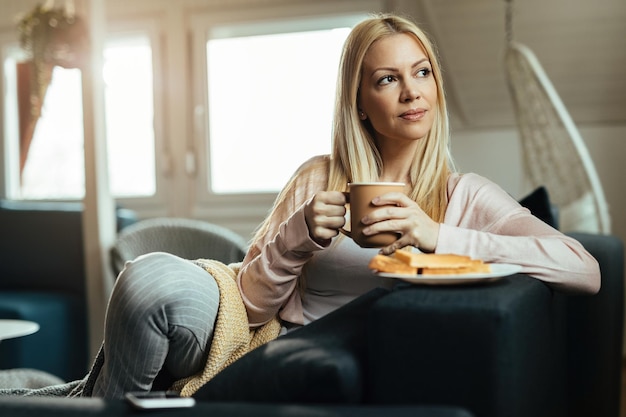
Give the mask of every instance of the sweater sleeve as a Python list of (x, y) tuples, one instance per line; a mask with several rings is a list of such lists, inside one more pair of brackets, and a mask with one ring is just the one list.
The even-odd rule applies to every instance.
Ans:
[(327, 180), (327, 159), (323, 157), (315, 157), (302, 165), (279, 196), (260, 233), (255, 237), (243, 262), (237, 281), (248, 315), (250, 326), (257, 327), (269, 321), (278, 313), (284, 320), (298, 324), (303, 324), (302, 306), (298, 289), (298, 281), (305, 263), (312, 257), (314, 252), (325, 248), (314, 241), (310, 236), (304, 214), (304, 206), (317, 192), (326, 188)]
[(600, 285), (600, 273), (597, 261), (574, 239), (565, 235), (537, 218), (494, 183), (475, 174), (466, 174), (461, 176), (454, 176), (449, 185), (449, 203), (444, 222), (441, 226), (436, 251), (438, 253), (458, 253), (481, 259), (486, 262), (518, 264), (522, 266), (522, 272), (541, 280), (557, 289), (570, 292), (591, 293), (598, 292)]

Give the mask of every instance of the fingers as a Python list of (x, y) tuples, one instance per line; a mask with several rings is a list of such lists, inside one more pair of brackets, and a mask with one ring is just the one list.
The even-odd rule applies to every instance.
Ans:
[[(367, 215), (361, 219), (362, 223), (366, 225), (376, 225), (379, 223), (384, 223), (379, 226), (385, 226), (385, 231), (392, 230), (397, 227), (402, 227), (402, 224), (396, 220), (404, 220), (415, 217), (427, 216), (417, 204), (413, 203), (412, 205), (408, 206), (385, 205), (375, 210), (373, 210)], [(384, 230), (375, 230), (376, 233)]]
[(394, 253), (395, 251), (411, 245), (409, 244), (404, 243), (402, 238), (400, 238), (390, 245), (386, 247), (382, 248), (381, 247), (380, 253), (386, 255), (390, 255)]
[(387, 193), (380, 196), (376, 197), (372, 200), (372, 204), (379, 206), (387, 205), (406, 206), (416, 205), (416, 203), (412, 200), (405, 194), (396, 192), (390, 192), (392, 193)]
[(326, 241), (335, 237), (339, 234), (339, 228), (344, 225), (338, 222), (337, 222), (333, 222), (326, 225), (319, 223), (309, 228), (309, 232), (312, 238), (318, 242), (322, 242)]
[(320, 192), (311, 200), (305, 209), (305, 216), (310, 236), (315, 240), (323, 244), (339, 234), (339, 228), (344, 227), (346, 210), (345, 205), (346, 199), (343, 193), (339, 192)]
[(314, 198), (311, 203), (312, 205), (312, 212), (318, 216), (336, 217), (338, 216), (343, 217), (346, 212), (345, 203), (346, 201), (343, 193), (337, 192), (319, 192)]
[[(373, 211), (367, 216), (362, 219), (362, 222), (368, 226), (363, 229), (364, 235), (373, 235), (378, 233), (391, 231), (399, 233), (401, 237), (392, 244), (380, 250), (382, 254), (392, 254), (396, 250), (408, 246), (413, 246), (426, 251), (434, 251), (437, 243), (439, 231), (439, 224), (433, 220), (415, 203), (410, 200), (402, 203), (407, 206), (385, 206)], [(391, 194), (381, 197), (379, 201), (392, 201)], [(399, 201), (394, 198), (393, 201)]]

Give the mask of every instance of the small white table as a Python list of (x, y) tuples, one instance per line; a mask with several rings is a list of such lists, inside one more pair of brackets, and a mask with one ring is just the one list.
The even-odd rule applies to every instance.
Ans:
[(29, 335), (38, 331), (40, 326), (35, 322), (20, 320), (0, 319), (0, 341), (2, 340), (24, 336)]

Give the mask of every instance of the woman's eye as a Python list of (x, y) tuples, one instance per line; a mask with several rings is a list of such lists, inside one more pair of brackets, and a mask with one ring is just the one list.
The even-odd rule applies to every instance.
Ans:
[(385, 85), (390, 83), (394, 81), (395, 79), (392, 75), (388, 75), (383, 77), (378, 81), (379, 86), (380, 85)]
[(423, 68), (419, 70), (418, 69), (417, 76), (419, 77), (423, 77), (421, 78), (428, 77), (432, 72), (432, 70), (428, 68)]

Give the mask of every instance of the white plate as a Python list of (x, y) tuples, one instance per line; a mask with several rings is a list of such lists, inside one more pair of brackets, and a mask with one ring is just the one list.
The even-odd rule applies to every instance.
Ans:
[(415, 284), (436, 285), (450, 285), (476, 283), (484, 283), (493, 281), (503, 277), (515, 274), (521, 271), (522, 267), (520, 265), (499, 263), (490, 264), (491, 272), (487, 273), (451, 274), (427, 274), (418, 275), (398, 274), (381, 272), (376, 274), (379, 276), (398, 279)]

